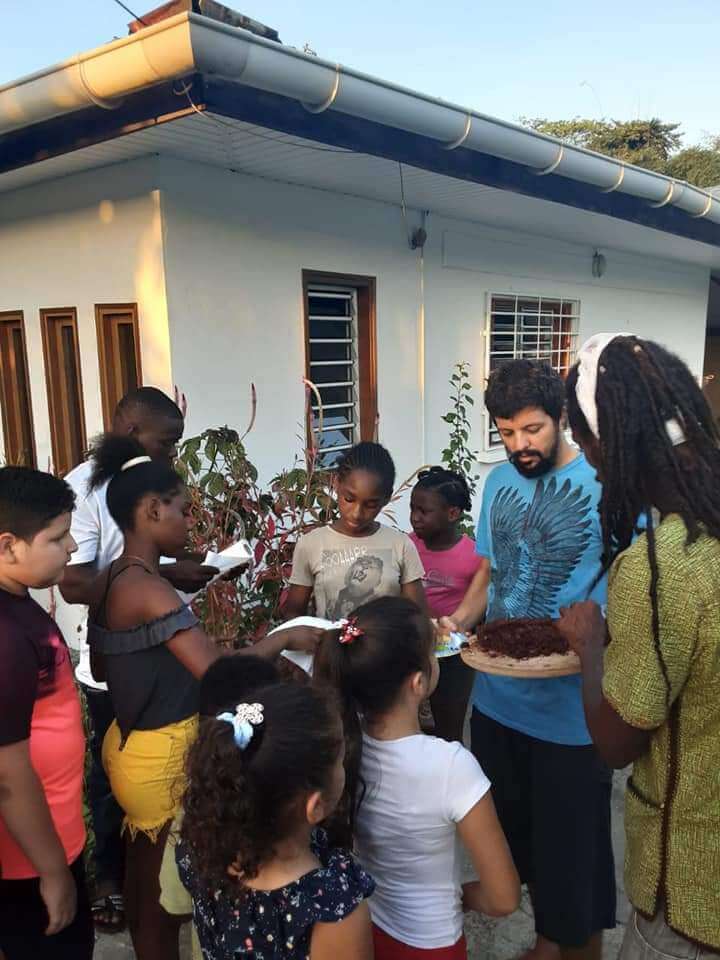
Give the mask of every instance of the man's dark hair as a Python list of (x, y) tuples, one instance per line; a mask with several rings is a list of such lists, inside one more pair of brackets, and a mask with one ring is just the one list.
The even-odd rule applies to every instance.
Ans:
[(547, 362), (524, 359), (517, 359), (505, 363), (490, 374), (485, 393), (485, 405), (492, 418), (511, 419), (525, 408), (540, 408), (557, 423), (561, 420), (565, 399), (565, 388), (561, 378)]
[(151, 415), (156, 416), (182, 420), (184, 416), (176, 403), (160, 390), (154, 387), (140, 387), (128, 393), (119, 401), (116, 412), (122, 414), (126, 414), (132, 410), (139, 409)]
[(0, 533), (9, 533), (29, 543), (43, 529), (59, 516), (72, 512), (75, 502), (75, 493), (65, 481), (47, 473), (23, 466), (9, 466), (0, 469)]

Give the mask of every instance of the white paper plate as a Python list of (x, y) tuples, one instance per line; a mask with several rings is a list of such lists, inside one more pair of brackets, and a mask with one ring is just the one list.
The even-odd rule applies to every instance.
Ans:
[[(340, 624), (321, 618), (309, 616), (301, 616), (288, 621), (270, 631), (269, 636), (278, 631), (295, 627), (306, 626), (326, 630), (339, 628)], [(284, 650), (281, 655), (299, 667), (310, 676), (312, 676), (314, 656), (308, 652)]]

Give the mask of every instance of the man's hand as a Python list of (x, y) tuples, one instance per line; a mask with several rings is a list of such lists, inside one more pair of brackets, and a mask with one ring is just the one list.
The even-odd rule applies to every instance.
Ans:
[(184, 559), (174, 563), (160, 565), (160, 573), (166, 579), (178, 590), (184, 593), (193, 594), (203, 589), (212, 578), (220, 572), (217, 568), (203, 565), (194, 559)]
[(67, 866), (61, 871), (40, 876), (39, 891), (48, 913), (49, 923), (45, 932), (47, 936), (57, 934), (71, 923), (75, 917), (77, 906), (77, 891), (73, 876)]
[(558, 628), (567, 641), (571, 649), (582, 659), (602, 652), (606, 644), (607, 634), (607, 625), (600, 608), (594, 601), (587, 600), (562, 609), (560, 618), (557, 622)]

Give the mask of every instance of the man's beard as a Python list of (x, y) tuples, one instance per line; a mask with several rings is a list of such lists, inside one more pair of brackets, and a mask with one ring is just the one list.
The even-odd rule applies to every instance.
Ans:
[[(549, 455), (545, 456), (537, 450), (531, 449), (520, 451), (510, 456), (509, 460), (522, 476), (529, 479), (536, 479), (545, 475), (555, 467), (560, 443), (560, 430), (557, 428), (555, 439)], [(539, 458), (531, 464), (525, 464), (520, 461), (520, 457), (533, 456)]]

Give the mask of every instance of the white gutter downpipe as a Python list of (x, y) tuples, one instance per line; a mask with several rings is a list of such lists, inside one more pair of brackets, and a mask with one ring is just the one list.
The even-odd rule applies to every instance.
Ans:
[(434, 139), (450, 151), (460, 146), (522, 164), (540, 176), (554, 173), (596, 187), (599, 191), (626, 193), (657, 207), (673, 205), (691, 217), (720, 222), (720, 199), (693, 186), (559, 141), (545, 135), (450, 104), (340, 66), (199, 15), (184, 13), (60, 64), (0, 88), (0, 134), (95, 104), (112, 110), (127, 94), (195, 72), (214, 75), (299, 101), (312, 113), (331, 109)]

